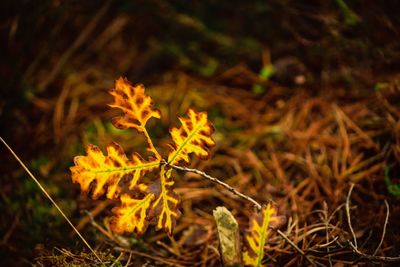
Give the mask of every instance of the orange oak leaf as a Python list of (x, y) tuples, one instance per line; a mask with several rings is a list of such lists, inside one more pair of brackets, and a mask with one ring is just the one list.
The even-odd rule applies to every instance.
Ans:
[(285, 216), (277, 216), (277, 210), (270, 204), (263, 206), (261, 211), (259, 213), (255, 213), (250, 220), (249, 234), (245, 237), (248, 244), (248, 251), (243, 253), (243, 259), (246, 266), (258, 267), (262, 266), (262, 260), (264, 256), (264, 247), (271, 228), (277, 228), (285, 222)]
[(92, 145), (88, 145), (86, 149), (87, 156), (78, 156), (74, 158), (75, 166), (71, 167), (72, 177), (73, 182), (80, 184), (82, 191), (87, 192), (92, 182), (96, 182), (91, 196), (96, 199), (102, 195), (107, 191), (107, 198), (112, 199), (116, 198), (120, 192), (121, 189), (119, 185), (120, 180), (126, 175), (132, 175), (128, 188), (132, 189), (137, 185), (139, 180), (145, 173), (158, 167), (159, 161), (155, 160), (151, 161), (144, 161), (139, 155), (134, 154), (131, 160), (128, 159), (123, 150), (117, 143), (111, 143), (106, 148), (107, 152), (107, 156), (103, 155), (102, 151), (96, 146)]
[(157, 198), (152, 205), (152, 211), (150, 216), (155, 218), (156, 229), (164, 229), (167, 233), (171, 235), (176, 223), (177, 218), (181, 215), (180, 211), (178, 210), (179, 198), (173, 190), (174, 181), (171, 176), (171, 172), (166, 170), (165, 171), (165, 166), (161, 166), (160, 171), (160, 178), (157, 183), (153, 185), (151, 191), (159, 192)]
[(123, 194), (120, 198), (121, 202), (121, 206), (113, 209), (113, 213), (116, 215), (111, 219), (111, 230), (122, 235), (125, 231), (129, 233), (135, 231), (139, 235), (143, 233), (146, 229), (149, 222), (147, 218), (148, 213), (151, 203), (155, 196), (153, 193), (149, 193), (141, 199), (137, 199), (133, 198), (126, 194)]
[(143, 84), (133, 85), (126, 79), (120, 78), (115, 83), (115, 88), (109, 92), (114, 98), (114, 103), (108, 105), (111, 107), (121, 109), (125, 115), (115, 117), (112, 122), (115, 127), (122, 129), (133, 128), (145, 135), (148, 145), (148, 150), (153, 153), (156, 158), (160, 160), (161, 156), (155, 148), (145, 126), (148, 120), (153, 117), (156, 118), (160, 118), (161, 114), (159, 110), (152, 108), (153, 102), (152, 98), (145, 94), (145, 90)]
[(200, 158), (204, 159), (209, 157), (209, 152), (208, 148), (214, 146), (215, 142), (211, 136), (214, 130), (212, 124), (208, 121), (206, 113), (202, 112), (197, 113), (190, 108), (187, 113), (188, 117), (187, 119), (183, 118), (179, 118), (182, 125), (180, 128), (172, 128), (170, 131), (173, 141), (172, 151), (170, 153), (168, 157), (168, 164), (175, 164), (182, 160), (187, 163), (189, 162), (189, 154), (193, 153)]
[(120, 77), (115, 83), (115, 88), (109, 91), (114, 98), (115, 103), (109, 104), (110, 107), (122, 109), (124, 116), (115, 117), (113, 120), (113, 125), (118, 128), (123, 129), (130, 128), (134, 128), (140, 132), (145, 132), (145, 126), (148, 120), (153, 117), (160, 118), (161, 114), (159, 110), (155, 109), (152, 109), (153, 101), (150, 96), (146, 95), (143, 84), (133, 85), (126, 79)]

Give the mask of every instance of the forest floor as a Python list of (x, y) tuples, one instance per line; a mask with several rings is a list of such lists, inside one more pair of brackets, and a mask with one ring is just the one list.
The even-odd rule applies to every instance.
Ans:
[[(289, 238), (289, 242), (273, 231), (267, 239), (263, 264), (274, 266), (308, 266), (311, 262), (320, 266), (398, 266), (400, 250), (400, 76), (395, 70), (347, 67), (342, 61), (347, 53), (332, 48), (326, 52), (338, 59), (338, 66), (325, 72), (312, 69), (314, 59), (310, 55), (283, 57), (275, 61), (273, 49), (263, 48), (251, 56), (262, 66), (257, 69), (251, 61), (241, 60), (225, 68), (217, 68), (213, 58), (200, 63), (193, 56), (197, 50), (175, 54), (180, 64), (165, 67), (165, 61), (172, 61), (164, 52), (184, 48), (171, 46), (144, 35), (147, 46), (130, 48), (126, 30), (132, 27), (125, 13), (105, 20), (103, 14), (109, 14), (108, 0), (94, 12), (93, 20), (78, 16), (76, 23), (84, 28), (73, 38), (60, 40), (54, 51), (48, 52), (46, 44), (38, 42), (20, 66), (25, 66), (23, 74), (12, 76), (14, 69), (2, 68), (13, 80), (0, 105), (3, 127), (2, 136), (27, 165), (108, 266), (220, 266), (219, 244), (213, 211), (217, 206), (224, 206), (233, 213), (239, 224), (243, 251), (246, 246), (243, 236), (248, 228), (253, 206), (226, 189), (192, 173), (176, 172), (175, 191), (179, 194), (181, 215), (171, 236), (150, 226), (143, 235), (116, 235), (109, 230), (109, 218), (116, 203), (102, 198), (94, 201), (80, 192), (78, 185), (72, 183), (70, 170), (75, 156), (84, 154), (85, 144), (95, 144), (103, 150), (112, 141), (119, 143), (128, 155), (133, 152), (146, 153), (146, 140), (134, 130), (117, 130), (110, 121), (118, 112), (109, 108), (112, 98), (107, 92), (121, 75), (136, 83), (143, 83), (163, 116), (156, 122), (150, 121), (150, 134), (163, 155), (167, 155), (170, 141), (168, 129), (179, 124), (177, 117), (184, 115), (189, 108), (206, 112), (215, 129), (213, 136), (216, 142), (209, 160), (193, 160), (189, 166), (217, 178), (261, 203), (273, 202), (287, 222), (279, 229)], [(5, 266), (22, 266), (33, 263), (37, 266), (98, 266), (98, 260), (86, 247), (9, 152), (4, 147), (0, 165), (2, 172), (0, 192), (2, 215), (0, 221), (0, 265)], [(176, 18), (176, 23), (197, 31), (199, 35), (221, 45), (227, 39), (214, 32), (208, 32), (185, 16)], [(50, 37), (53, 41), (63, 30), (72, 33), (61, 16)], [(8, 60), (21, 49), (10, 34), (8, 46), (12, 47)], [(133, 31), (133, 39), (146, 34), (142, 31)], [(246, 58), (246, 51), (238, 51), (239, 58)]]

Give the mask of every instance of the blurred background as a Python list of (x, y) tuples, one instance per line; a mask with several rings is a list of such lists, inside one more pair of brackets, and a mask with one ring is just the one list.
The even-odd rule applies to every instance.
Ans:
[[(213, 149), (214, 158), (206, 162), (194, 160), (192, 166), (218, 177), (262, 202), (272, 198), (283, 208), (282, 213), (295, 219), (300, 232), (320, 219), (312, 212), (327, 205), (330, 213), (343, 203), (351, 181), (357, 183), (353, 201), (358, 204), (358, 236), (376, 248), (385, 216), (382, 199), (388, 199), (391, 209), (389, 232), (382, 255), (399, 255), (399, 220), (400, 96), (400, 4), (396, 1), (360, 1), (356, 0), (306, 1), (277, 0), (265, 1), (172, 1), (150, 0), (115, 1), (5, 0), (0, 3), (1, 58), (0, 63), (0, 107), (1, 135), (28, 166), (97, 250), (110, 262), (121, 254), (113, 250), (112, 240), (91, 224), (86, 211), (90, 211), (99, 226), (111, 212), (112, 204), (104, 200), (92, 201), (79, 193), (79, 187), (71, 182), (69, 168), (75, 155), (83, 155), (85, 145), (91, 143), (103, 148), (113, 140), (122, 145), (126, 152), (145, 152), (144, 139), (134, 131), (114, 129), (110, 119), (119, 113), (106, 107), (113, 100), (107, 92), (121, 75), (134, 83), (143, 83), (162, 113), (161, 121), (151, 121), (149, 130), (160, 150), (167, 154), (168, 128), (178, 125), (177, 115), (182, 116), (189, 107), (207, 112), (216, 129), (217, 147)], [(90, 259), (79, 239), (71, 233), (68, 225), (6, 149), (2, 145), (0, 191), (0, 260), (4, 266), (22, 266), (34, 262), (41, 266), (60, 264), (66, 261), (87, 265)], [(196, 176), (180, 174), (177, 184), (183, 213), (173, 239), (151, 229), (142, 237), (127, 236), (132, 248), (189, 266), (199, 263), (208, 266), (219, 265), (218, 245), (212, 218), (212, 209), (223, 204), (235, 213), (244, 230), (250, 210), (242, 208), (244, 203)], [(273, 260), (280, 264), (299, 264), (300, 258), (271, 252)], [(318, 245), (326, 238), (324, 233), (306, 242), (307, 236), (296, 241), (306, 249)], [(155, 260), (137, 255), (137, 264)], [(345, 262), (354, 256), (345, 253), (337, 261)], [(345, 227), (345, 223), (338, 217), (334, 223)], [(280, 249), (290, 251), (289, 247), (276, 242)], [(126, 262), (127, 253), (118, 260)]]

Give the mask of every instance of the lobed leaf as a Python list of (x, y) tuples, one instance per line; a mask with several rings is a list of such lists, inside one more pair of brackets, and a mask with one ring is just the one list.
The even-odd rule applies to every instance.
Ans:
[(167, 233), (171, 235), (177, 219), (181, 214), (178, 208), (179, 198), (173, 190), (174, 181), (171, 176), (171, 171), (166, 171), (165, 166), (161, 166), (160, 173), (160, 178), (157, 183), (153, 185), (153, 190), (159, 193), (156, 199), (152, 205), (152, 217), (154, 216), (156, 221), (155, 223), (157, 229), (164, 229)]
[(121, 206), (113, 209), (115, 216), (111, 220), (111, 230), (117, 233), (122, 234), (125, 232), (131, 232), (135, 231), (139, 235), (143, 233), (146, 229), (148, 225), (147, 215), (152, 201), (156, 195), (149, 193), (141, 199), (135, 199), (124, 193), (120, 198), (121, 202)]
[(277, 210), (269, 204), (266, 206), (264, 205), (260, 213), (255, 213), (250, 220), (249, 234), (245, 237), (248, 244), (248, 251), (244, 252), (243, 257), (244, 262), (246, 266), (251, 266), (258, 267), (262, 266), (261, 263), (264, 256), (264, 246), (267, 238), (269, 234), (269, 229), (278, 227), (285, 222), (285, 217), (281, 216), (277, 216)]
[(114, 126), (121, 129), (134, 128), (140, 132), (145, 132), (145, 126), (148, 120), (153, 117), (160, 118), (161, 114), (159, 110), (152, 109), (153, 101), (150, 96), (146, 95), (144, 87), (142, 84), (137, 85), (133, 85), (125, 78), (119, 78), (115, 83), (115, 88), (109, 92), (114, 98), (114, 102), (108, 106), (121, 109), (125, 115), (116, 117), (112, 121)]
[(133, 155), (132, 160), (128, 159), (123, 150), (117, 143), (111, 143), (106, 148), (107, 152), (107, 156), (104, 156), (101, 150), (96, 146), (92, 145), (88, 145), (86, 149), (87, 156), (78, 156), (74, 158), (75, 166), (71, 167), (72, 179), (74, 183), (79, 183), (82, 191), (87, 192), (92, 182), (96, 182), (91, 196), (95, 199), (101, 196), (107, 191), (107, 198), (112, 199), (116, 198), (120, 192), (121, 189), (119, 183), (124, 176), (129, 174), (132, 175), (128, 188), (132, 189), (137, 185), (139, 180), (145, 173), (158, 167), (159, 163), (157, 160), (145, 161), (137, 154)]
[(214, 130), (212, 124), (208, 121), (206, 113), (201, 112), (197, 113), (190, 108), (187, 113), (188, 117), (187, 119), (179, 118), (182, 125), (180, 128), (172, 128), (170, 131), (173, 141), (172, 151), (170, 153), (168, 157), (168, 164), (175, 164), (182, 160), (188, 163), (189, 161), (189, 154), (193, 153), (197, 156), (203, 159), (209, 157), (209, 152), (208, 148), (215, 145), (215, 141), (210, 137)]

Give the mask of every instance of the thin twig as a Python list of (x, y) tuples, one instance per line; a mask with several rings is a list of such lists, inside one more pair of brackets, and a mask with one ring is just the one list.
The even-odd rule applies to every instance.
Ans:
[(58, 205), (49, 194), (46, 190), (37, 179), (30, 171), (22, 161), (16, 154), (8, 144), (0, 137), (1, 142), (3, 143), (19, 163), (28, 174), (34, 181), (38, 186), (44, 194), (47, 197), (60, 213), (73, 229), (77, 234), (83, 242), (95, 256), (98, 259), (102, 266), (106, 266), (105, 265), (101, 259), (94, 250), (80, 233), (77, 229), (69, 219)]
[(386, 199), (384, 201), (386, 208), (386, 216), (383, 228), (382, 236), (379, 244), (372, 255), (373, 256), (375, 256), (381, 247), (383, 243), (386, 234), (386, 230), (388, 222), (390, 212), (389, 205)]
[(196, 169), (187, 168), (187, 167), (180, 166), (169, 164), (165, 161), (160, 162), (165, 165), (169, 166), (174, 169), (189, 172), (195, 173), (207, 179), (224, 187), (232, 193), (250, 202), (260, 211), (262, 207), (259, 203), (252, 198), (248, 196), (241, 193), (234, 188), (218, 179), (207, 174), (206, 173)]
[(349, 244), (352, 247), (353, 251), (354, 252), (360, 256), (367, 259), (371, 261), (388, 262), (400, 262), (400, 256), (398, 257), (377, 256), (373, 255), (369, 255), (362, 252), (358, 250), (358, 248), (354, 246), (350, 241)]
[(354, 231), (352, 226), (350, 214), (350, 199), (352, 191), (355, 185), (355, 184), (352, 183), (347, 196), (346, 201), (346, 212), (348, 225), (350, 229), (354, 242), (354, 246), (357, 247), (357, 239)]
[[(321, 248), (329, 247), (332, 244), (336, 242), (339, 238), (339, 236), (335, 236), (331, 241), (328, 242), (330, 243), (320, 244), (322, 245), (317, 244), (316, 247)], [(329, 257), (330, 259), (330, 254), (331, 254), (329, 250), (327, 254)]]

